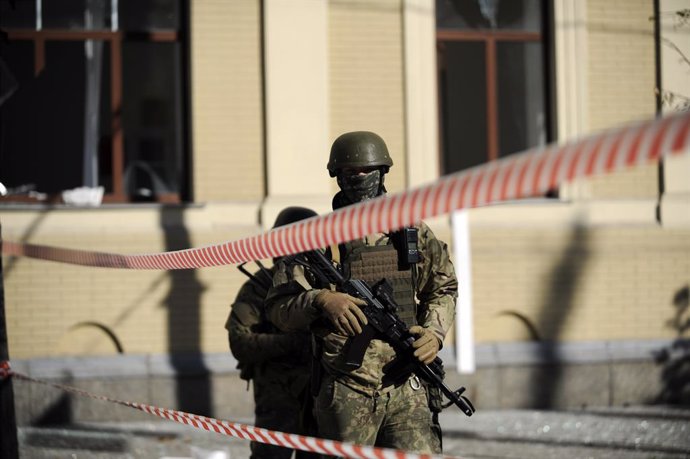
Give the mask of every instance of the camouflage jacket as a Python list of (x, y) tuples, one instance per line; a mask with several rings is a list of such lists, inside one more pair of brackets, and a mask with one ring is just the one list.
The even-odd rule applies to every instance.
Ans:
[[(300, 265), (289, 266), (279, 263), (273, 279), (273, 286), (267, 295), (266, 306), (269, 320), (285, 331), (311, 330), (323, 339), (322, 363), (326, 371), (351, 388), (370, 395), (386, 392), (390, 388), (383, 385), (384, 367), (395, 358), (395, 351), (385, 342), (375, 339), (368, 345), (361, 368), (350, 372), (344, 366), (342, 350), (348, 338), (334, 332), (330, 328), (325, 331), (320, 327), (321, 310), (313, 302), (320, 289), (314, 288), (308, 280), (309, 276)], [(458, 285), (446, 244), (437, 239), (426, 224), (420, 222), (418, 246), (422, 259), (416, 266), (415, 286), (417, 306), (417, 319), (419, 324), (432, 330), (442, 345), (446, 333), (453, 324)], [(389, 238), (384, 235), (371, 235), (364, 240), (367, 245), (389, 244)]]
[(249, 280), (242, 285), (232, 306), (225, 327), (228, 331), (231, 352), (238, 361), (242, 379), (252, 379), (261, 387), (281, 388), (295, 396), (301, 393), (308, 382), (310, 371), (310, 337), (308, 333), (284, 333), (272, 325), (266, 318), (264, 309), (265, 291), (252, 280)]

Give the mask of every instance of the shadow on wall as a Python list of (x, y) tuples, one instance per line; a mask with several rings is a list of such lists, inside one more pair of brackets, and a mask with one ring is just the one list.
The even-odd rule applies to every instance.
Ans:
[(84, 352), (113, 352), (119, 354), (124, 354), (124, 348), (122, 342), (115, 332), (114, 328), (102, 323), (95, 321), (83, 321), (70, 326), (60, 341), (67, 340), (71, 338), (70, 345), (65, 348), (70, 349), (75, 349), (75, 340), (79, 340), (79, 334), (87, 333), (88, 339), (82, 337), (80, 346)]
[(662, 390), (653, 403), (659, 403), (686, 406), (690, 406), (690, 339), (685, 338), (686, 332), (690, 330), (690, 286), (687, 285), (675, 292), (672, 302), (675, 312), (674, 317), (667, 322), (667, 326), (675, 330), (677, 337), (669, 347), (663, 348), (655, 353), (655, 359), (658, 365), (663, 367), (661, 372), (662, 384)]
[(496, 317), (504, 317), (514, 319), (510, 324), (512, 327), (519, 328), (522, 333), (528, 341), (538, 342), (543, 341), (537, 329), (530, 319), (530, 318), (518, 311), (512, 310), (505, 310), (498, 313)]
[[(210, 374), (204, 363), (201, 348), (201, 297), (205, 286), (197, 278), (196, 270), (169, 270), (171, 286), (164, 300), (164, 305), (167, 309), (168, 323), (168, 350), (170, 354), (170, 362), (175, 372), (176, 395), (177, 409), (201, 415), (213, 417)], [(192, 246), (190, 235), (184, 224), (183, 217), (184, 209), (176, 206), (162, 206), (160, 213), (160, 223), (164, 233), (166, 251), (186, 249)]]
[(561, 257), (555, 265), (548, 280), (548, 291), (539, 310), (539, 315), (536, 322), (536, 328), (544, 341), (543, 345), (539, 347), (540, 359), (545, 364), (534, 367), (529, 387), (533, 388), (528, 404), (530, 408), (548, 409), (555, 407), (557, 394), (563, 375), (563, 366), (556, 346), (552, 345), (558, 342), (566, 323), (575, 303), (575, 295), (586, 267), (589, 255), (588, 248), (588, 236), (587, 229), (579, 223), (573, 231), (570, 242)]

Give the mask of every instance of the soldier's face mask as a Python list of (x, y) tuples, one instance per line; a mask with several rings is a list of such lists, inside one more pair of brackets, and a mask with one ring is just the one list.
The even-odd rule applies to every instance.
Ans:
[(379, 195), (383, 179), (380, 168), (368, 171), (349, 169), (344, 169), (337, 174), (337, 182), (341, 190), (350, 203), (355, 203), (374, 198)]

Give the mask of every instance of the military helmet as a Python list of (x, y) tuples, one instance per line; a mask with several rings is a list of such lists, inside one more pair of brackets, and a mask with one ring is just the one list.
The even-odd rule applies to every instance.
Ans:
[(296, 206), (292, 206), (284, 209), (279, 213), (272, 228), (275, 228), (316, 216), (317, 214), (316, 212), (310, 209), (303, 207)]
[(375, 133), (366, 131), (356, 131), (343, 134), (336, 139), (331, 147), (330, 156), (327, 168), (331, 177), (335, 177), (339, 169), (350, 167), (365, 167), (380, 166), (384, 167), (383, 173), (386, 173), (393, 163), (384, 140)]

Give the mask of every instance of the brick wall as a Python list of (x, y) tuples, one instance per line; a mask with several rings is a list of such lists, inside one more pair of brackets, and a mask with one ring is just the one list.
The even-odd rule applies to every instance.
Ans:
[(649, 0), (589, 0), (587, 4), (589, 53), (589, 88), (590, 94), (589, 109), (590, 129), (597, 130), (612, 127), (624, 122), (653, 117), (655, 113), (655, 66), (653, 30), (653, 2)]
[[(655, 226), (656, 168), (651, 167), (589, 182), (619, 199), (612, 208), (623, 217), (604, 226), (593, 219), (580, 228), (574, 218), (557, 220), (557, 212), (576, 215), (575, 205), (562, 203), (558, 211), (545, 213), (534, 208), (515, 215), (504, 206), (473, 211), (472, 222), (476, 338), (481, 342), (529, 339), (530, 335), (518, 317), (529, 319), (541, 337), (568, 340), (669, 338), (675, 332), (665, 324), (673, 316), (672, 296), (690, 282), (688, 228), (674, 230)], [(89, 322), (104, 325), (118, 337), (126, 353), (157, 353), (194, 350), (223, 353), (228, 346), (223, 326), (231, 300), (244, 277), (232, 267), (166, 273), (93, 269), (25, 259), (4, 259), (10, 350), (15, 358), (116, 352), (111, 340)], [(203, 2), (193, 2), (192, 18), (193, 30), (194, 169), (197, 200), (260, 199), (263, 190), (261, 154), (258, 2)], [(396, 163), (387, 182), (392, 191), (404, 188), (404, 119), (401, 10), (399, 1), (370, 2), (342, 0), (329, 3), (331, 136), (353, 129), (369, 129), (380, 133), (387, 142)], [(209, 206), (168, 211), (155, 207), (3, 212), (3, 236), (9, 240), (121, 253), (146, 253), (196, 246), (238, 238), (258, 231), (255, 206), (242, 209)], [(643, 49), (633, 56), (617, 48), (652, 46), (650, 35), (619, 31), (646, 28), (651, 2), (615, 2), (589, 1), (590, 85), (592, 98), (609, 97), (607, 105), (591, 110), (599, 128), (624, 122), (628, 115), (650, 116), (654, 102), (645, 95), (652, 60)], [(451, 243), (447, 216), (430, 223), (440, 238)], [(610, 83), (617, 78), (635, 81), (636, 91), (625, 90), (626, 97)], [(595, 212), (600, 192), (591, 193), (592, 202), (580, 204)], [(477, 217), (493, 211), (501, 216), (489, 224)], [(610, 67), (606, 58), (626, 61)], [(643, 210), (627, 207), (640, 201)], [(519, 228), (523, 222), (536, 222), (528, 228)]]
[[(655, 56), (654, 51), (653, 4), (652, 0), (587, 0), (588, 75), (588, 110), (589, 127), (592, 132), (643, 119), (649, 119), (655, 115)], [(601, 178), (588, 179), (565, 187), (564, 194), (578, 198), (650, 198), (658, 195), (657, 172), (655, 165)]]
[(369, 130), (381, 135), (386, 142), (395, 165), (386, 179), (388, 191), (399, 191), (405, 187), (405, 151), (403, 65), (402, 8), (399, 0), (338, 0), (329, 4), (331, 138), (335, 138), (344, 132), (356, 130)]
[(191, 2), (192, 84), (192, 93), (194, 200), (200, 202), (215, 200), (259, 199), (263, 197), (264, 183), (263, 160), (264, 155), (262, 113), (261, 36), (260, 1), (242, 1), (204, 0)]
[(591, 224), (539, 225), (535, 220), (535, 209), (524, 208), (520, 213), (522, 223), (532, 221), (529, 228), (511, 228), (500, 225), (481, 225), (472, 227), (472, 248), (475, 336), (478, 342), (526, 340), (535, 339), (530, 327), (534, 327), (539, 338), (544, 340), (571, 341), (676, 338), (679, 331), (669, 324), (676, 312), (673, 299), (687, 287), (690, 280), (690, 231), (686, 229), (665, 229), (654, 224), (641, 222), (617, 225)]
[[(6, 310), (10, 352), (13, 358), (31, 358), (64, 355), (104, 355), (116, 353), (116, 346), (103, 330), (109, 330), (120, 342), (125, 354), (158, 354), (170, 351), (189, 352), (223, 352), (227, 350), (227, 336), (223, 326), (229, 311), (229, 306), (245, 277), (233, 266), (166, 272), (94, 268), (55, 263), (25, 258), (3, 257)], [(151, 253), (206, 245), (247, 236), (258, 231), (258, 226), (242, 225), (241, 212), (227, 208), (224, 217), (218, 218), (206, 209), (135, 209), (131, 210), (55, 211), (38, 215), (32, 230), (26, 231), (24, 213), (7, 212), (3, 216), (3, 239), (70, 248), (119, 253)], [(87, 215), (92, 223), (80, 225), (79, 219)]]

